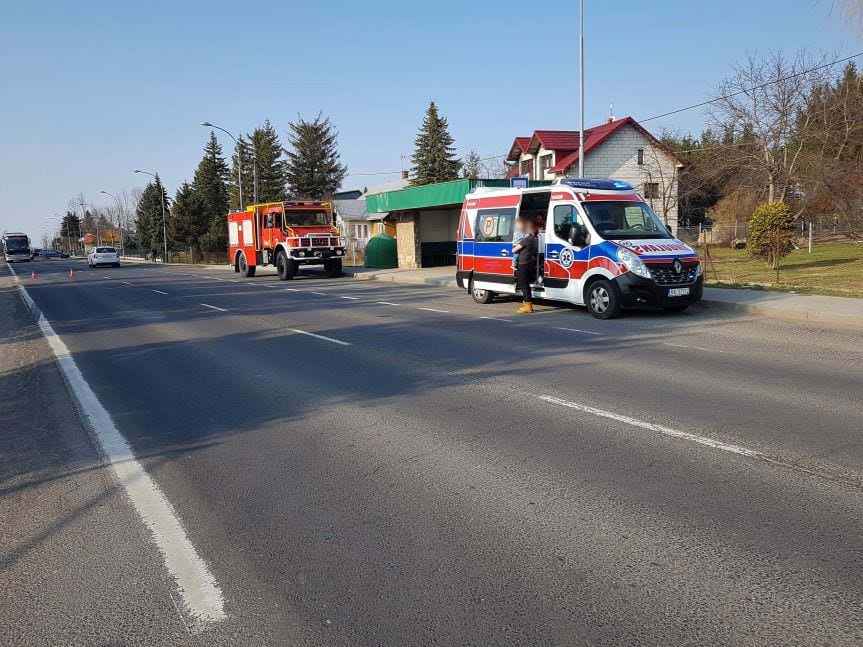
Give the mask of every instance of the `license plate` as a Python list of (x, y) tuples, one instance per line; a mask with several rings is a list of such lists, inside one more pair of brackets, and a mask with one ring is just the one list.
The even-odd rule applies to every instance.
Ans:
[(689, 287), (684, 288), (672, 288), (668, 290), (668, 296), (671, 297), (687, 296), (691, 292)]

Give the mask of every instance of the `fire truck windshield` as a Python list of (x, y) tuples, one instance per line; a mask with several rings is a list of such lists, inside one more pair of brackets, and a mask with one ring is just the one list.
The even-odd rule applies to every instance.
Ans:
[(329, 212), (325, 210), (291, 210), (287, 209), (284, 213), (285, 226), (327, 226), (333, 224)]

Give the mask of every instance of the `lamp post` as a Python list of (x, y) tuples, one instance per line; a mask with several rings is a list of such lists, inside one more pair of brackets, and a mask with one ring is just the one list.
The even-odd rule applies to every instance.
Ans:
[(580, 120), (579, 143), (578, 170), (580, 178), (584, 178), (584, 0), (580, 0), (580, 23), (579, 38), (580, 60)]
[(162, 186), (157, 173), (137, 169), (133, 172), (146, 174), (154, 177), (160, 189), (160, 191), (163, 231), (163, 237), (164, 253), (163, 262), (167, 262), (167, 246), (166, 227), (165, 210), (164, 187)]
[[(100, 193), (107, 195), (112, 198), (117, 202), (118, 214), (118, 227), (121, 245), (121, 253), (123, 257), (125, 257), (125, 253), (123, 235), (122, 228), (119, 223), (120, 223), (120, 213), (122, 210), (122, 206), (120, 200), (114, 195), (101, 189)], [(112, 243), (113, 241), (113, 231), (112, 233)]]
[(219, 126), (213, 124), (210, 122), (206, 121), (201, 123), (202, 126), (216, 129), (228, 135), (235, 143), (237, 147), (238, 167), (238, 186), (239, 208), (241, 212), (244, 208), (243, 197), (242, 151), (238, 141), (231, 132)]

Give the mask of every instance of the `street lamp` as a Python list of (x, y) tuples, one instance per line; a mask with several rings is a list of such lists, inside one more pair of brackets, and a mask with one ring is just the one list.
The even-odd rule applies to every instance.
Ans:
[(580, 22), (579, 43), (580, 55), (579, 59), (580, 63), (580, 120), (579, 143), (578, 170), (580, 178), (584, 178), (584, 0), (580, 0)]
[(165, 211), (164, 188), (161, 184), (158, 174), (147, 171), (135, 169), (134, 173), (141, 173), (153, 176), (160, 188), (163, 231), (164, 258), (163, 262), (168, 262), (167, 251), (166, 222), (165, 215)]
[(242, 162), (242, 151), (236, 138), (231, 132), (219, 126), (213, 124), (210, 122), (206, 121), (201, 123), (202, 126), (216, 129), (221, 131), (228, 135), (235, 143), (237, 147), (238, 167), (238, 178), (239, 206), (241, 212), (244, 208), (242, 186), (243, 188)]
[[(125, 256), (124, 242), (123, 237), (122, 228), (119, 223), (120, 223), (120, 213), (122, 210), (122, 206), (120, 200), (114, 195), (101, 189), (100, 193), (107, 195), (111, 197), (117, 202), (118, 212), (118, 226), (121, 245), (121, 253), (124, 258)], [(113, 242), (113, 230), (112, 232), (112, 244)], [(112, 226), (113, 229), (113, 222), (111, 222)]]

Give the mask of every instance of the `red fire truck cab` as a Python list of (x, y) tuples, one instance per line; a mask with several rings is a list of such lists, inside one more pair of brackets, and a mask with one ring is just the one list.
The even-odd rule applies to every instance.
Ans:
[(301, 265), (323, 265), (327, 278), (338, 277), (342, 272), (342, 260), (345, 254), (345, 243), (334, 223), (333, 208), (331, 202), (309, 201), (287, 201), (246, 206), (245, 210), (228, 213), (229, 260), (236, 271), (247, 277), (254, 276), (258, 266), (275, 265), (280, 280), (293, 279)]

